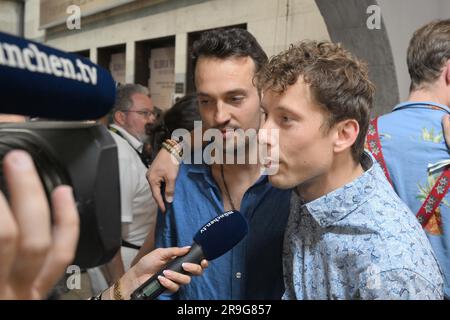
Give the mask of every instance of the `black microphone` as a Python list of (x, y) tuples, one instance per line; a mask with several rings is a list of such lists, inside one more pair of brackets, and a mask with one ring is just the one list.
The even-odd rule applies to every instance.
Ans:
[(165, 270), (170, 270), (181, 273), (188, 274), (182, 267), (182, 263), (186, 262), (198, 264), (205, 258), (210, 261), (217, 258), (230, 250), (245, 237), (248, 232), (248, 225), (247, 221), (240, 212), (233, 210), (224, 213), (205, 224), (194, 236), (193, 243), (189, 252), (185, 255), (174, 259), (166, 265), (158, 272), (145, 282), (131, 294), (131, 300), (151, 300), (157, 297), (167, 289), (161, 284), (157, 278)]
[(37, 117), (64, 120), (95, 120), (105, 115), (112, 109), (115, 99), (115, 83), (108, 71), (93, 63), (87, 59), (71, 54), (31, 41), (0, 32), (0, 95), (2, 99), (0, 106), (0, 113), (15, 114)]

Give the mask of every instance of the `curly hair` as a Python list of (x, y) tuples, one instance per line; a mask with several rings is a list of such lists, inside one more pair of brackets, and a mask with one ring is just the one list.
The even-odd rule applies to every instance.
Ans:
[(234, 28), (230, 29), (216, 29), (204, 32), (202, 34), (200, 39), (194, 42), (192, 52), (194, 71), (198, 60), (200, 56), (211, 57), (222, 59), (233, 57), (250, 57), (253, 61), (255, 65), (255, 72), (259, 71), (263, 65), (267, 62), (268, 58), (266, 54), (253, 35), (244, 29), (238, 28)]
[(450, 19), (444, 20), (436, 20), (429, 23), (414, 32), (409, 44), (407, 54), (407, 63), (411, 81), (410, 91), (418, 90), (425, 85), (434, 82), (439, 76), (444, 65), (450, 58)]
[(316, 103), (326, 111), (327, 116), (324, 124), (327, 131), (340, 121), (348, 119), (354, 119), (358, 122), (360, 131), (356, 140), (351, 149), (353, 158), (358, 162), (363, 152), (365, 137), (368, 129), (375, 88), (368, 76), (368, 69), (366, 64), (354, 57), (340, 45), (327, 41), (303, 41), (271, 58), (269, 62), (256, 75), (255, 80), (259, 90), (269, 90), (279, 93), (285, 92), (289, 86), (295, 85), (300, 76), (309, 87)]

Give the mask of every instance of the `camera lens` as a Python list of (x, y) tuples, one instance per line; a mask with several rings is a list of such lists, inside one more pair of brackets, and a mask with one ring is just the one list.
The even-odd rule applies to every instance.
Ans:
[(16, 149), (27, 151), (29, 153), (33, 160), (45, 190), (48, 199), (50, 200), (51, 193), (58, 185), (65, 184), (70, 184), (70, 180), (64, 169), (52, 154), (51, 148), (46, 143), (43, 139), (29, 131), (17, 129), (9, 129), (11, 130), (0, 131), (0, 188), (7, 198), (9, 198), (9, 194), (3, 172), (3, 157), (10, 151)]

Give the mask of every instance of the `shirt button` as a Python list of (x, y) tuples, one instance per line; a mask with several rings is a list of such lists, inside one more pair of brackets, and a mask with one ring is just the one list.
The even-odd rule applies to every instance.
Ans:
[(237, 272), (235, 276), (236, 276), (237, 279), (240, 279), (242, 275), (240, 272)]

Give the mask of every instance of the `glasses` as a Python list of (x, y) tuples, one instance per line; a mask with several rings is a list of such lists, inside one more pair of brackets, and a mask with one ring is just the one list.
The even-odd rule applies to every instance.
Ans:
[(121, 111), (126, 113), (127, 112), (133, 112), (137, 113), (145, 118), (150, 118), (152, 116), (156, 116), (156, 113), (153, 111), (144, 111), (140, 110), (136, 111), (132, 110), (121, 110)]

